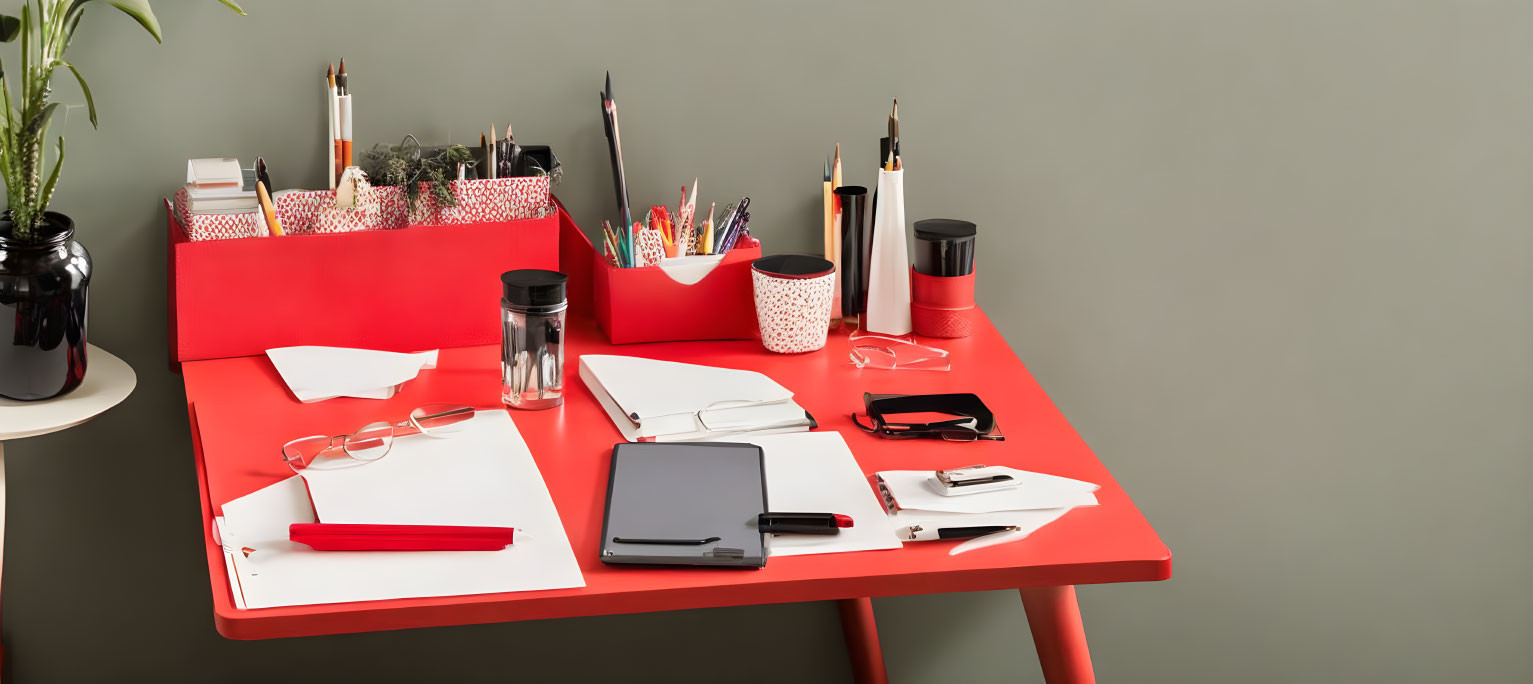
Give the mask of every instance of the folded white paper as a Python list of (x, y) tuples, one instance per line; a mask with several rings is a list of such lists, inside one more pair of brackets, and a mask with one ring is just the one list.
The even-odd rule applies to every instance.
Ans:
[(724, 257), (723, 253), (718, 255), (691, 255), (664, 259), (658, 265), (664, 273), (677, 283), (684, 285), (691, 285), (701, 281), (719, 265)]
[(806, 432), (802, 433), (743, 438), (739, 440), (760, 446), (764, 453), (768, 508), (774, 512), (813, 512), (845, 514), (853, 519), (854, 527), (842, 529), (835, 535), (767, 535), (769, 556), (784, 556), (902, 548), (899, 541), (874, 489), (840, 434), (836, 432)]
[[(220, 533), (237, 605), (250, 608), (584, 587), (583, 577), (561, 522), (535, 462), (511, 419), (503, 411), (482, 412), (450, 436), (438, 439), (419, 434), (398, 438), (385, 458), (353, 468), (311, 473), (307, 488), (303, 478), (296, 476), (224, 504)], [(500, 551), (355, 552), (319, 551), (288, 541), (288, 525), (315, 521), (316, 509), (321, 523), (508, 525), (515, 528), (515, 543)], [(247, 558), (240, 549), (255, 549)]]
[(421, 369), (435, 368), (438, 354), (436, 350), (417, 353), (400, 353), (361, 349), (319, 346), (297, 346), (271, 349), (265, 352), (290, 390), (301, 402), (310, 403), (343, 396), (360, 398), (383, 399), (391, 397), (403, 383), (416, 377)]

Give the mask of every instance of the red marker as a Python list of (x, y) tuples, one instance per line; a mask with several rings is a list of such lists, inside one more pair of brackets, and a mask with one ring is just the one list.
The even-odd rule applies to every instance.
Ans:
[(764, 533), (832, 535), (838, 534), (840, 529), (853, 527), (853, 519), (849, 516), (840, 514), (822, 513), (777, 513), (769, 512), (760, 514), (757, 521), (759, 530)]
[(315, 550), (326, 551), (361, 551), (500, 550), (512, 543), (514, 530), (507, 527), (420, 525), (355, 524), (295, 523), (290, 525), (290, 541), (307, 545)]

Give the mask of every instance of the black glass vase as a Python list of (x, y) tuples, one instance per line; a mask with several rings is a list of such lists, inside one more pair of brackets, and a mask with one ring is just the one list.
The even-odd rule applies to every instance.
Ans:
[(74, 222), (62, 214), (48, 212), (31, 239), (23, 241), (14, 237), (10, 212), (0, 213), (0, 397), (18, 400), (40, 400), (60, 396), (80, 386), (87, 369), (86, 346), (88, 287), (92, 270), (90, 256), (84, 247), (74, 240)]

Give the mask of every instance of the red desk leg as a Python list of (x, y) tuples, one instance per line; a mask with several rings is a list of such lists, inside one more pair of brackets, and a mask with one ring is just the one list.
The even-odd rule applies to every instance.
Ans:
[(877, 632), (874, 614), (870, 597), (838, 600), (841, 623), (851, 663), (856, 684), (887, 684), (888, 680)]
[(1069, 585), (1020, 589), (1021, 595), (1045, 680), (1049, 684), (1094, 684), (1095, 680), (1074, 586)]

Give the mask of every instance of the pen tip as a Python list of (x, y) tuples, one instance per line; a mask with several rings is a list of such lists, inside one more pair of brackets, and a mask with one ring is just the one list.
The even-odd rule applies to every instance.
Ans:
[(327, 71), (327, 76), (334, 76), (334, 62), (328, 64)]
[(834, 157), (838, 162), (840, 158), (841, 145), (838, 141), (835, 146), (835, 153)]
[(339, 73), (343, 74), (346, 72), (344, 59), (343, 57), (340, 61)]

